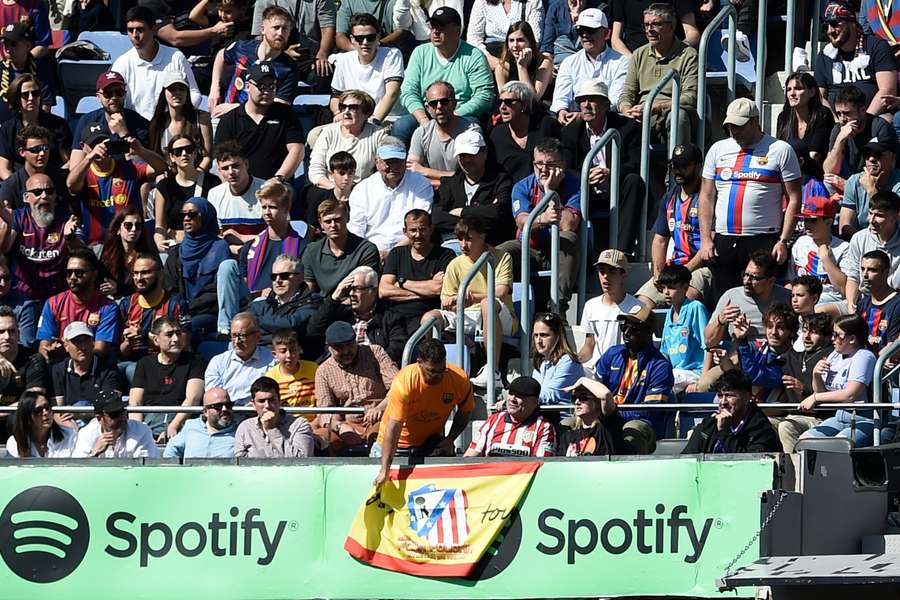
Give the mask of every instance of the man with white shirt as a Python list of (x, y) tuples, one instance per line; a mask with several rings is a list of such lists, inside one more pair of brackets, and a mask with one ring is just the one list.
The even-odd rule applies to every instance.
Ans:
[(606, 84), (611, 105), (617, 107), (631, 60), (607, 46), (609, 24), (606, 15), (599, 9), (593, 8), (584, 10), (579, 14), (575, 28), (578, 34), (582, 49), (565, 59), (560, 65), (550, 111), (556, 114), (560, 124), (565, 125), (580, 117), (579, 107), (575, 100), (576, 89), (580, 82), (588, 80), (599, 80)]
[(124, 77), (130, 93), (126, 98), (126, 108), (131, 108), (148, 120), (152, 118), (160, 93), (163, 89), (163, 79), (167, 73), (179, 72), (186, 78), (190, 93), (191, 101), (194, 106), (199, 106), (201, 94), (189, 63), (184, 55), (177, 49), (160, 45), (155, 38), (155, 18), (151, 10), (143, 6), (134, 6), (126, 14), (126, 29), (133, 48), (116, 59), (111, 69)]
[(95, 418), (78, 432), (78, 436), (72, 456), (76, 458), (159, 458), (159, 452), (150, 428), (142, 422), (129, 419), (125, 410), (128, 404), (116, 391), (100, 391), (94, 404)]
[(376, 153), (376, 172), (359, 183), (352, 191), (349, 200), (351, 218), (347, 226), (350, 232), (375, 244), (383, 257), (395, 246), (404, 240), (403, 223), (405, 214), (415, 208), (431, 212), (433, 197), (433, 189), (429, 180), (418, 173), (407, 171), (407, 158), (406, 147), (399, 139), (389, 136), (380, 143)]
[(844, 269), (849, 269), (849, 243), (832, 235), (832, 226), (838, 207), (838, 201), (826, 196), (817, 195), (805, 197), (799, 216), (805, 233), (792, 245), (791, 254), (793, 269), (797, 276), (810, 275), (822, 281), (823, 290), (818, 303), (833, 303), (843, 301), (847, 276)]
[(237, 252), (244, 243), (253, 240), (266, 226), (262, 218), (262, 209), (256, 193), (265, 183), (262, 179), (250, 176), (248, 157), (236, 141), (227, 141), (216, 146), (213, 153), (221, 183), (209, 191), (208, 202), (215, 208), (218, 218), (221, 235)]

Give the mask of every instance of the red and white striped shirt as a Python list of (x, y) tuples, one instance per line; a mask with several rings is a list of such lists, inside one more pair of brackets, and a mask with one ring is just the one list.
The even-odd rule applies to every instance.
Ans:
[(515, 424), (505, 411), (491, 416), (482, 425), (475, 440), (471, 444), (468, 450), (477, 451), (480, 456), (523, 456), (542, 457), (553, 456), (555, 449), (555, 430), (553, 425), (547, 421), (536, 410), (527, 420)]

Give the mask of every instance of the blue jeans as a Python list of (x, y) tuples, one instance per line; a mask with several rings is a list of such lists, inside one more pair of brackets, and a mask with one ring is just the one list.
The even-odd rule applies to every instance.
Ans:
[(801, 438), (843, 437), (852, 439), (855, 447), (866, 447), (873, 445), (873, 440), (875, 423), (873, 419), (856, 414), (855, 427), (851, 428), (852, 413), (842, 409), (837, 411), (835, 416), (825, 420), (819, 425), (804, 433)]
[(231, 320), (240, 310), (241, 301), (249, 295), (249, 290), (240, 274), (240, 270), (237, 261), (232, 258), (221, 263), (217, 275), (218, 314), (217, 321), (217, 329), (219, 333), (230, 333)]
[(25, 347), (33, 350), (37, 344), (36, 339), (37, 321), (38, 314), (42, 307), (44, 302), (33, 300), (27, 300), (14, 308), (19, 326), (20, 343)]
[(401, 140), (408, 148), (414, 132), (419, 126), (419, 124), (415, 117), (411, 114), (406, 114), (395, 121), (391, 129), (391, 135)]

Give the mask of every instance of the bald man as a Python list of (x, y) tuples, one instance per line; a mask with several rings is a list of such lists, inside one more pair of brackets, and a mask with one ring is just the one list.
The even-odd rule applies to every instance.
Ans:
[(206, 391), (203, 397), (203, 411), (201, 417), (188, 420), (179, 433), (168, 442), (163, 454), (163, 458), (232, 458), (234, 454), (234, 437), (236, 427), (233, 416), (233, 404), (227, 391), (219, 387), (215, 387)]

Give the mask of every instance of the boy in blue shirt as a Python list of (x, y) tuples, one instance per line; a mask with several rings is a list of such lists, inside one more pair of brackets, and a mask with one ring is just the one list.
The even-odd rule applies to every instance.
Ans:
[(669, 264), (662, 269), (656, 282), (657, 288), (671, 308), (667, 311), (663, 328), (660, 352), (672, 362), (674, 381), (673, 391), (677, 394), (683, 392), (688, 385), (694, 384), (698, 381), (705, 357), (704, 346), (704, 331), (709, 318), (707, 310), (700, 301), (686, 298), (692, 275), (689, 269), (683, 265)]

